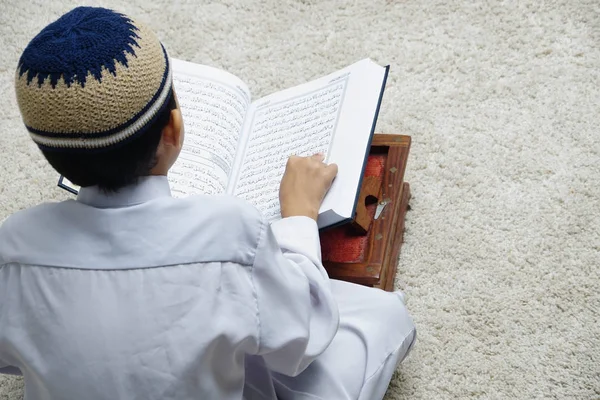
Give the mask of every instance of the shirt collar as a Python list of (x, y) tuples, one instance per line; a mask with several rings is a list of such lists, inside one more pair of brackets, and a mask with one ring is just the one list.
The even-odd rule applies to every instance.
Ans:
[(140, 204), (158, 198), (171, 196), (171, 194), (168, 180), (166, 176), (148, 176), (139, 179), (137, 183), (125, 187), (114, 193), (106, 193), (100, 190), (97, 186), (85, 187), (80, 189), (76, 200), (87, 205), (99, 208), (116, 208)]

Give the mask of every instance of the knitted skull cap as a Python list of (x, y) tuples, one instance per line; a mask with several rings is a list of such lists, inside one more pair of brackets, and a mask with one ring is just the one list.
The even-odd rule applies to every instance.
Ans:
[(172, 83), (171, 69), (166, 51), (154, 33), (144, 25), (122, 14), (103, 8), (77, 7), (43, 29), (27, 46), (19, 60), (15, 81), (17, 99), (23, 120), (33, 140), (43, 149), (84, 150), (108, 148), (144, 132), (145, 128), (153, 122), (160, 110), (168, 105)]

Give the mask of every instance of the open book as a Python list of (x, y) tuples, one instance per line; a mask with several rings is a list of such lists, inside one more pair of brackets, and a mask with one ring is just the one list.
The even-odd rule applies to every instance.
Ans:
[[(251, 93), (246, 84), (235, 76), (222, 70), (172, 58), (174, 87), (179, 100), (184, 122), (185, 134), (184, 144), (179, 158), (168, 174), (173, 196), (180, 197), (195, 194), (228, 194), (243, 198), (254, 205), (271, 221), (280, 218), (278, 190), (287, 160), (292, 155), (307, 156), (320, 152), (326, 155), (325, 163), (338, 163), (338, 174), (320, 209), (318, 225), (322, 228), (342, 223), (353, 217), (366, 159), (373, 134), (389, 67), (381, 67), (367, 58), (325, 77), (251, 101)], [(61, 176), (59, 186), (76, 193), (78, 189)]]

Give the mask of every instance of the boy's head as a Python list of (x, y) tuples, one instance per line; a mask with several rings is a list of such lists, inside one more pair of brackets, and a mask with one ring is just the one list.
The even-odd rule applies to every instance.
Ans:
[(77, 7), (46, 27), (28, 44), (19, 61), (15, 81), (16, 93), (23, 120), (31, 136), (52, 166), (72, 182), (83, 187), (97, 185), (105, 190), (114, 191), (136, 181), (138, 177), (154, 174), (163, 176), (177, 159), (183, 140), (183, 123), (172, 86), (171, 66), (166, 51), (153, 32), (143, 25), (121, 14), (103, 8)]

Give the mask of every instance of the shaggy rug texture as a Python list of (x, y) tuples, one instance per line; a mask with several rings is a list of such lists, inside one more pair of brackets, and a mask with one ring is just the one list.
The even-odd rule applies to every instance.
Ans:
[[(145, 21), (159, 34), (172, 56), (223, 68), (246, 80), (257, 97), (326, 74), (365, 57), (392, 66), (376, 131), (412, 135), (413, 143), (407, 175), (413, 191), (403, 250), (399, 261), (397, 286), (405, 291), (408, 307), (418, 327), (417, 346), (395, 375), (385, 399), (546, 399), (600, 399), (600, 3), (596, 0), (495, 1), (379, 0), (230, 0), (221, 2), (165, 0), (114, 1), (95, 3), (117, 9)], [(80, 2), (66, 1), (0, 0), (0, 150), (0, 220), (18, 210), (43, 202), (67, 199), (69, 195), (56, 187), (56, 176), (29, 139), (19, 117), (12, 80), (19, 55), (34, 33)], [(22, 379), (0, 376), (0, 400), (23, 398)]]

